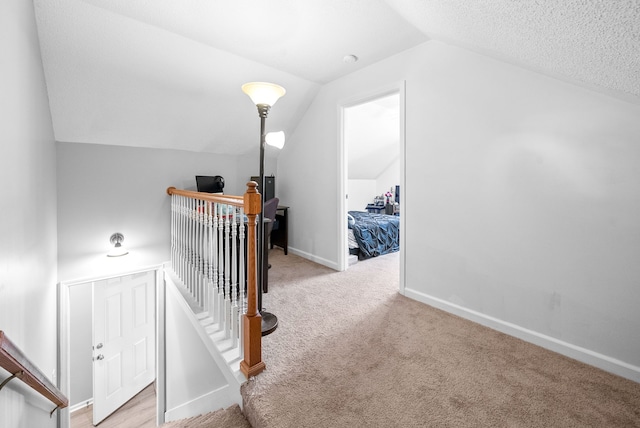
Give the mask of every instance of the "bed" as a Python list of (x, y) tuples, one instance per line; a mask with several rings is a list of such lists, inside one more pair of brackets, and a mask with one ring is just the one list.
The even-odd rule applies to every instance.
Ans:
[(394, 252), (399, 251), (399, 216), (381, 214), (356, 211), (348, 211), (349, 241), (350, 254), (357, 254), (360, 260)]

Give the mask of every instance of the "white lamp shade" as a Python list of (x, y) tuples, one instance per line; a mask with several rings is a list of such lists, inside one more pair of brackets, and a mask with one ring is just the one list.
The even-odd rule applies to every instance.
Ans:
[(242, 85), (243, 92), (247, 94), (256, 105), (264, 105), (273, 106), (279, 98), (283, 96), (286, 92), (284, 88), (276, 84), (263, 82), (253, 82)]
[(279, 131), (277, 132), (271, 132), (266, 134), (265, 139), (266, 144), (267, 144), (278, 149), (283, 149), (285, 142), (285, 135), (284, 131)]

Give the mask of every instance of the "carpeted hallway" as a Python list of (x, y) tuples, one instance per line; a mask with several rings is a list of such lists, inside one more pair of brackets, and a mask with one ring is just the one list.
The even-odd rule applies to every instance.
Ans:
[(360, 262), (341, 273), (274, 248), (270, 253), (269, 293), (264, 296), (264, 307), (278, 316), (280, 325), (276, 332), (263, 338), (263, 357), (268, 369), (243, 386), (244, 413), (254, 428), (301, 427), (640, 427), (640, 385), (470, 322), (398, 295), (398, 253)]

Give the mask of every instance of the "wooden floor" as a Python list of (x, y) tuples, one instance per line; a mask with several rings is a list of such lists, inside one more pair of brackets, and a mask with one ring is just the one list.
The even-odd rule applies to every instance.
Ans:
[[(130, 427), (135, 428), (156, 428), (156, 399), (155, 384), (151, 384), (128, 402), (98, 425), (101, 428), (112, 428), (117, 427), (126, 428)], [(91, 428), (95, 426), (92, 423), (92, 406), (71, 413), (70, 428)]]

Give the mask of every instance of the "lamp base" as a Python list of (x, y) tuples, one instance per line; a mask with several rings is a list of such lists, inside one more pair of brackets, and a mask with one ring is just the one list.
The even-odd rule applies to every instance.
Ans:
[(262, 327), (261, 325), (262, 336), (268, 335), (275, 331), (278, 325), (278, 321), (277, 317), (273, 314), (265, 311), (261, 311), (260, 314), (262, 318)]

